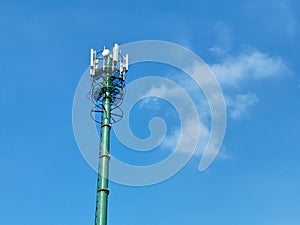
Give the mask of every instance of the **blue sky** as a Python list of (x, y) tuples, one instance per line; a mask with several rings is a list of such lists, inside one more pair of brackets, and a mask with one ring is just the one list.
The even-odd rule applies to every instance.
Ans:
[[(133, 41), (152, 39), (175, 42), (190, 49), (200, 56), (213, 70), (220, 81), (227, 102), (228, 116), (227, 127), (221, 154), (205, 172), (198, 172), (199, 157), (195, 156), (180, 172), (167, 181), (147, 187), (129, 187), (111, 183), (109, 201), (109, 225), (162, 224), (248, 225), (298, 225), (300, 221), (299, 208), (300, 197), (299, 152), (300, 108), (299, 104), (300, 90), (299, 41), (300, 35), (300, 2), (291, 0), (235, 1), (150, 1), (32, 1), (28, 2), (2, 0), (0, 4), (1, 52), (0, 112), (1, 117), (0, 136), (0, 222), (5, 225), (33, 225), (37, 224), (52, 225), (71, 225), (93, 224), (95, 205), (96, 173), (89, 167), (80, 154), (72, 131), (72, 103), (77, 84), (89, 64), (89, 48), (101, 49), (103, 45), (112, 46), (114, 42), (124, 44)], [(153, 73), (169, 78), (172, 69), (155, 67), (152, 72), (148, 65), (132, 66), (128, 82)], [(133, 111), (141, 122), (140, 126), (133, 124), (133, 130), (142, 137), (147, 136), (146, 122), (142, 124), (144, 117), (149, 118), (162, 112), (137, 106)], [(129, 156), (113, 134), (112, 145), (116, 155), (138, 164), (142, 160), (149, 162), (139, 154)], [(158, 160), (163, 156), (155, 153), (151, 159)], [(162, 108), (169, 107), (162, 102)], [(176, 120), (171, 126), (177, 126)]]

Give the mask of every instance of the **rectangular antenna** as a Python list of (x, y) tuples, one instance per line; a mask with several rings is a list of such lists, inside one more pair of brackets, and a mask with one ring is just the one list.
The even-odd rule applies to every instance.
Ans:
[(93, 76), (95, 75), (95, 67), (94, 69), (95, 65), (94, 66), (95, 62), (95, 60), (94, 62), (95, 56), (95, 52), (92, 48), (90, 51), (90, 75)]
[(113, 61), (116, 65), (118, 63), (119, 53), (119, 46), (116, 42), (113, 48)]
[(126, 73), (128, 71), (129, 59), (128, 53), (127, 55), (126, 53), (125, 60), (125, 65)]
[(94, 64), (94, 51), (92, 48), (90, 51), (90, 66), (92, 67)]

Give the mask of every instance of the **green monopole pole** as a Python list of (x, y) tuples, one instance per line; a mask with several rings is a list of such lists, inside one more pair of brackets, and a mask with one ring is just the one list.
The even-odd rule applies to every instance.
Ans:
[(108, 179), (110, 154), (110, 132), (111, 126), (110, 122), (112, 95), (111, 97), (112, 85), (111, 77), (113, 71), (112, 60), (109, 55), (105, 59), (105, 80), (104, 85), (102, 88), (102, 100), (103, 108), (101, 124), (101, 138), (99, 160), (97, 190), (96, 212), (95, 219), (95, 225), (107, 225), (107, 206), (109, 190), (108, 187)]

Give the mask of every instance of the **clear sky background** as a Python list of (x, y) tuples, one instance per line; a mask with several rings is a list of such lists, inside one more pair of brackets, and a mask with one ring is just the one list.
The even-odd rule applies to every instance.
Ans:
[[(72, 129), (72, 104), (76, 86), (89, 64), (89, 48), (101, 49), (103, 45), (112, 46), (115, 41), (121, 44), (147, 39), (171, 41), (189, 48), (201, 57), (211, 67), (219, 79), (227, 101), (228, 117), (226, 134), (221, 152), (216, 161), (203, 173), (198, 172), (199, 157), (195, 156), (180, 172), (165, 182), (147, 187), (129, 187), (111, 183), (109, 201), (109, 225), (187, 224), (192, 225), (300, 225), (300, 143), (299, 139), (300, 123), (300, 68), (299, 64), (300, 14), (300, 2), (295, 0), (229, 1), (204, 0), (168, 1), (94, 1), (72, 0), (58, 1), (54, 0), (28, 1), (0, 0), (0, 7), (0, 116), (0, 225), (82, 225), (93, 224), (94, 218), (96, 191), (96, 174), (86, 163), (78, 150)], [(152, 70), (140, 64), (136, 69), (132, 68), (128, 82), (149, 75), (170, 76), (170, 68)], [(141, 155), (127, 156), (126, 150), (113, 135), (112, 146), (115, 155), (139, 164)], [(148, 116), (159, 115), (160, 111), (147, 111), (147, 106), (133, 109), (139, 121)], [(133, 124), (133, 130), (141, 137), (147, 137), (147, 122), (138, 126)], [(168, 107), (163, 101), (161, 108)]]

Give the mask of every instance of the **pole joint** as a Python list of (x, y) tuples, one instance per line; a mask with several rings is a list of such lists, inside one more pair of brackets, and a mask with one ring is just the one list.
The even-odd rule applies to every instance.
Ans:
[(102, 158), (106, 158), (110, 159), (110, 154), (101, 154), (99, 158), (101, 159)]
[(97, 190), (97, 193), (104, 192), (108, 195), (109, 195), (110, 191), (108, 188), (101, 188)]
[(104, 125), (104, 122), (101, 126), (101, 128), (105, 127), (109, 127), (107, 128), (111, 129), (111, 124), (107, 124), (105, 123)]

